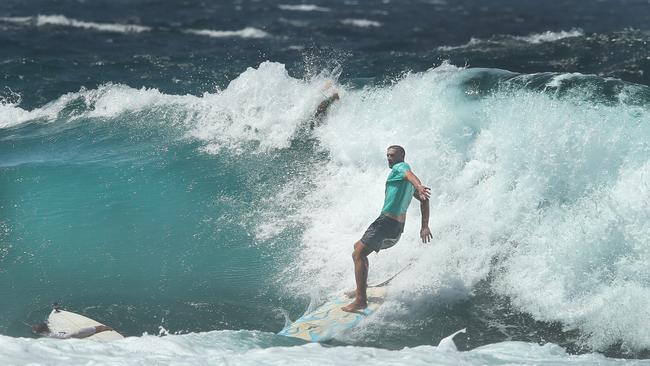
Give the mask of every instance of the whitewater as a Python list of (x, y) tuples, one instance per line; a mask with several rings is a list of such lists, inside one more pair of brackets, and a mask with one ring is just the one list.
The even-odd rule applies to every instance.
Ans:
[[(458, 352), (450, 339), (446, 339), (437, 346), (422, 346), (393, 351), (374, 348), (352, 347), (326, 347), (316, 343), (290, 346), (278, 344), (277, 336), (258, 332), (240, 331), (215, 331), (206, 333), (159, 337), (145, 335), (138, 338), (131, 338), (107, 344), (76, 340), (61, 342), (54, 340), (29, 341), (22, 339), (6, 341), (7, 337), (0, 336), (3, 348), (0, 354), (8, 364), (54, 365), (93, 364), (119, 365), (123, 364), (146, 365), (157, 363), (180, 365), (194, 365), (198, 363), (207, 363), (249, 365), (273, 365), (291, 363), (302, 365), (314, 364), (337, 365), (351, 361), (368, 362), (379, 365), (392, 365), (407, 362), (414, 365), (472, 365), (545, 364), (550, 365), (571, 363), (579, 365), (608, 364), (620, 364), (622, 360), (607, 359), (599, 354), (574, 356), (566, 354), (562, 348), (551, 344), (541, 346), (519, 342), (510, 342), (480, 347), (468, 352)], [(626, 361), (630, 365), (648, 364), (641, 361)]]
[[(223, 320), (214, 330), (173, 325), (168, 336), (143, 335), (135, 318), (146, 316), (147, 310), (129, 312), (126, 340), (107, 344), (0, 336), (0, 357), (9, 364), (195, 364), (200, 362), (246, 364), (310, 363), (339, 364), (353, 360), (381, 364), (409, 363), (418, 364), (646, 364), (642, 361), (610, 359), (598, 353), (615, 347), (632, 356), (650, 348), (650, 288), (648, 239), (650, 232), (650, 120), (648, 87), (593, 75), (557, 73), (521, 74), (495, 69), (462, 68), (443, 63), (424, 72), (410, 72), (388, 81), (338, 84), (336, 70), (301, 78), (291, 76), (282, 63), (265, 62), (247, 69), (223, 88), (199, 96), (166, 94), (158, 90), (111, 83), (66, 94), (32, 110), (22, 108), (18, 97), (0, 103), (0, 167), (3, 171), (3, 226), (0, 276), (11, 281), (30, 270), (39, 256), (49, 256), (51, 263), (39, 262), (36, 272), (54, 273), (46, 267), (57, 261), (78, 267), (100, 257), (117, 267), (90, 274), (85, 280), (105, 285), (119, 272), (119, 283), (130, 288), (124, 301), (154, 309), (146, 300), (137, 299), (138, 285), (147, 293), (146, 277), (171, 299), (183, 298), (189, 279), (198, 290), (232, 294), (227, 281), (246, 287), (265, 286), (264, 295), (278, 300), (260, 300), (256, 311), (269, 310), (261, 324)], [(411, 262), (411, 267), (392, 282), (386, 303), (362, 327), (337, 338), (350, 346), (306, 344), (274, 335), (283, 322), (270, 314), (282, 308), (293, 320), (331, 294), (354, 287), (350, 248), (380, 211), (386, 170), (385, 147), (394, 144), (405, 146), (407, 163), (431, 190), (431, 245), (418, 243), (418, 206), (411, 207), (402, 239), (397, 247), (370, 257), (370, 282), (380, 282)], [(22, 223), (18, 219), (28, 214), (29, 183), (33, 190), (39, 180), (75, 186), (92, 201), (79, 200), (59, 215), (81, 220), (90, 209), (88, 230), (105, 225), (130, 224), (101, 214), (111, 206), (122, 207), (125, 216), (143, 221), (129, 229), (138, 239), (116, 251), (104, 243), (86, 256), (82, 240), (27, 243), (19, 239), (39, 217), (59, 222), (45, 211)], [(55, 299), (65, 282), (55, 278), (24, 292), (24, 299), (13, 299), (2, 321), (8, 324), (25, 318), (23, 308), (38, 306), (27, 298)], [(239, 227), (245, 233), (232, 240), (252, 243), (241, 248), (228, 244), (226, 256), (205, 245), (185, 241), (193, 235), (197, 243), (210, 243), (223, 227)], [(310, 132), (307, 125), (318, 103), (336, 89), (342, 98), (332, 105), (321, 126)], [(99, 188), (105, 184), (147, 204), (137, 208), (122, 198), (76, 183), (86, 178)], [(123, 253), (166, 258), (161, 268), (118, 260)], [(185, 224), (201, 221), (200, 230), (179, 238), (174, 214)], [(454, 338), (474, 347), (458, 352), (446, 337), (463, 327), (468, 330)], [(208, 260), (240, 263), (227, 273), (213, 272)], [(242, 180), (215, 189), (207, 177), (228, 179), (227, 171)], [(146, 221), (159, 214), (170, 221), (147, 232)], [(99, 178), (81, 177), (74, 166), (96, 169)], [(57, 246), (79, 254), (79, 262), (56, 254)], [(467, 307), (481, 309), (470, 321), (457, 313)], [(192, 305), (183, 316), (189, 320), (203, 305)], [(489, 333), (498, 328), (502, 342), (492, 342)], [(257, 266), (263, 274), (260, 283), (250, 272)], [(178, 192), (185, 192), (195, 201), (185, 204)], [(512, 313), (528, 318), (527, 323), (511, 320)], [(526, 343), (517, 335), (528, 332), (535, 335)], [(250, 253), (238, 250), (251, 250), (262, 254), (249, 262)], [(152, 296), (151, 303), (161, 302), (165, 296)], [(566, 347), (580, 351), (581, 355), (568, 354)], [(119, 306), (112, 316), (120, 320)]]

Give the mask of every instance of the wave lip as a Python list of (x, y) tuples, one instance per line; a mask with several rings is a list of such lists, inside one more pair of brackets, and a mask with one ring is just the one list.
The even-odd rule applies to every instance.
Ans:
[(183, 33), (212, 37), (213, 38), (226, 38), (230, 37), (251, 38), (266, 38), (270, 36), (268, 32), (252, 27), (247, 27), (240, 30), (232, 31), (215, 30), (203, 29), (192, 29), (184, 30)]
[(380, 22), (366, 19), (353, 19), (350, 18), (339, 21), (343, 24), (348, 25), (364, 28), (375, 27), (381, 27), (382, 25)]
[(109, 23), (103, 23), (83, 21), (69, 18), (63, 15), (37, 15), (39, 16), (25, 17), (6, 17), (0, 18), (0, 21), (27, 25), (32, 24), (38, 27), (51, 25), (87, 29), (103, 32), (122, 33), (138, 33), (152, 31), (151, 27), (133, 24)]
[(317, 5), (311, 4), (301, 4), (297, 5), (285, 4), (281, 4), (277, 7), (282, 10), (295, 11), (311, 12), (315, 11), (324, 12), (330, 12), (331, 10), (330, 8), (322, 7)]

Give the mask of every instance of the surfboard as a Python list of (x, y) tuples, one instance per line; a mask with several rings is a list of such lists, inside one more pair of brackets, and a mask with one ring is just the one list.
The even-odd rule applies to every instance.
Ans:
[(328, 301), (313, 311), (304, 315), (278, 333), (279, 335), (297, 338), (312, 342), (319, 342), (328, 340), (333, 338), (337, 335), (356, 326), (364, 319), (375, 312), (382, 305), (386, 292), (385, 286), (367, 288), (368, 307), (365, 309), (356, 313), (346, 312), (340, 309), (354, 300), (343, 294), (342, 294)]
[[(101, 325), (105, 325), (92, 319), (79, 314), (67, 311), (54, 309), (50, 314), (47, 321), (49, 329), (53, 332), (61, 332), (72, 333), (77, 331), (82, 328)], [(104, 331), (85, 338), (82, 338), (103, 342), (107, 342), (125, 338), (121, 334), (115, 331)]]
[(358, 325), (359, 323), (372, 314), (380, 307), (383, 302), (387, 291), (386, 286), (396, 277), (410, 267), (413, 263), (411, 262), (385, 281), (367, 288), (367, 298), (368, 304), (367, 308), (355, 313), (347, 312), (340, 309), (354, 300), (343, 293), (328, 301), (313, 311), (304, 315), (280, 331), (278, 335), (297, 338), (312, 342), (319, 342), (328, 340), (333, 338), (337, 335)]

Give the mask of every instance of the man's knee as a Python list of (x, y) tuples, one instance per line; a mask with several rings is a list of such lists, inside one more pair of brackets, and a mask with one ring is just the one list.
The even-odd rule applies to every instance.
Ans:
[(353, 259), (356, 260), (365, 258), (368, 254), (368, 252), (367, 248), (361, 241), (357, 241), (354, 245), (354, 250), (352, 254)]

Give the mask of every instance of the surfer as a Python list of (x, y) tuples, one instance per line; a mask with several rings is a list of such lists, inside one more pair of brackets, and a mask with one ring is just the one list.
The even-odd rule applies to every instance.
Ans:
[(391, 169), (386, 182), (385, 199), (381, 214), (368, 228), (360, 240), (354, 244), (353, 259), (355, 271), (356, 288), (354, 301), (341, 309), (348, 312), (355, 312), (367, 308), (367, 297), (366, 293), (369, 262), (367, 256), (371, 253), (392, 247), (397, 243), (403, 231), (407, 209), (413, 196), (420, 201), (420, 207), (422, 215), (420, 234), (423, 243), (427, 243), (433, 238), (428, 226), (429, 216), (429, 203), (430, 189), (424, 186), (419, 179), (411, 170), (410, 166), (405, 161), (405, 151), (403, 147), (396, 145), (387, 148), (387, 156), (388, 164)]
[(32, 331), (33, 333), (44, 337), (62, 339), (77, 338), (79, 339), (89, 337), (97, 333), (114, 330), (110, 326), (102, 325), (88, 327), (82, 328), (74, 332), (69, 333), (67, 332), (55, 332), (51, 331), (47, 323), (41, 323), (32, 326)]
[(322, 88), (323, 92), (331, 92), (330, 96), (325, 99), (317, 106), (316, 111), (310, 121), (310, 130), (313, 130), (317, 127), (321, 125), (326, 114), (329, 108), (335, 101), (339, 100), (339, 96), (338, 92), (334, 87), (332, 81), (327, 81)]

